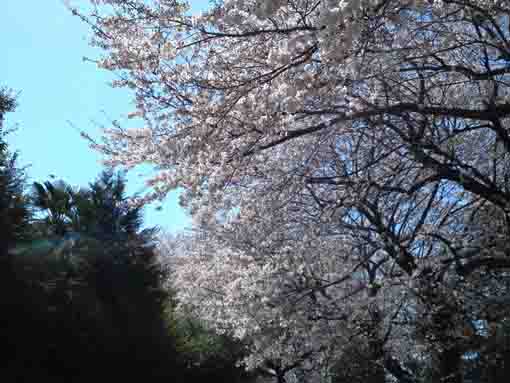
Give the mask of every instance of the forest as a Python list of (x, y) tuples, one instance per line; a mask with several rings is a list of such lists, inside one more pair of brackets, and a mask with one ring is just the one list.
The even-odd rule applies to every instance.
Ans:
[[(100, 52), (88, 61), (116, 75), (111, 85), (133, 94), (128, 126), (114, 119), (98, 138), (82, 127), (82, 137), (103, 159), (104, 171), (86, 187), (76, 187), (56, 178), (29, 183), (17, 153), (9, 150), (5, 122), (17, 105), (13, 92), (3, 87), (0, 96), (0, 245), (0, 295), (5, 372), (15, 382), (46, 378), (64, 382), (132, 378), (145, 381), (302, 383), (497, 383), (510, 376), (510, 1), (498, 0), (214, 0), (205, 11), (195, 14), (185, 0), (89, 0), (79, 5), (68, 3), (69, 12), (90, 29), (90, 44)], [(193, 217), (192, 229), (170, 234), (143, 225), (143, 208), (179, 190), (181, 207)], [(144, 180), (148, 190), (142, 195), (126, 194), (126, 174), (139, 166), (150, 166), (154, 172)]]

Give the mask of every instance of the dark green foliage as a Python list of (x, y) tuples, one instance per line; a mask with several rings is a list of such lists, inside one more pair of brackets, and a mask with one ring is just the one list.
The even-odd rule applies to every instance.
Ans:
[(2, 127), (2, 123), (4, 119), (4, 115), (5, 113), (14, 111), (14, 110), (16, 106), (16, 100), (11, 91), (6, 88), (2, 87), (0, 87), (0, 128)]
[[(33, 331), (33, 323), (40, 318), (39, 312), (41, 308), (37, 300), (26, 283), (20, 279), (16, 273), (12, 253), (13, 248), (18, 244), (26, 240), (29, 235), (29, 220), (30, 210), (26, 199), (23, 193), (25, 176), (22, 169), (16, 167), (16, 155), (9, 152), (5, 139), (6, 133), (3, 129), (3, 120), (5, 112), (14, 111), (15, 101), (6, 90), (0, 89), (0, 306), (0, 339), (5, 356), (0, 363), (0, 370), (5, 371), (8, 366), (8, 372), (15, 369), (19, 360), (17, 356), (23, 348), (27, 360), (31, 360), (36, 347), (30, 348), (25, 340), (31, 339), (36, 340), (38, 335)], [(32, 306), (28, 309), (27, 301)], [(31, 368), (29, 363), (27, 369)]]
[(5, 351), (10, 350), (10, 356), (0, 371), (11, 376), (10, 382), (46, 378), (59, 382), (89, 382), (93, 380), (141, 379), (148, 382), (168, 381), (177, 382), (235, 382), (248, 381), (249, 376), (235, 364), (242, 355), (242, 347), (227, 337), (219, 337), (199, 326), (190, 326), (190, 321), (177, 321), (169, 312), (174, 306), (171, 295), (161, 287), (167, 277), (156, 260), (155, 245), (156, 229), (142, 229), (142, 208), (129, 205), (125, 192), (125, 181), (121, 174), (105, 171), (86, 189), (75, 189), (63, 182), (35, 183), (31, 199), (37, 214), (32, 218), (31, 243), (17, 242), (12, 252), (11, 279), (5, 282), (3, 291), (15, 291), (8, 297), (2, 297), (2, 307), (7, 313), (2, 324)]
[(21, 243), (27, 239), (29, 230), (29, 217), (30, 213), (27, 198), (23, 195), (24, 177), (23, 170), (16, 167), (16, 160), (17, 156), (4, 150), (0, 150), (0, 226), (2, 229), (0, 232), (0, 253), (7, 257), (8, 249), (13, 247), (16, 243)]
[(15, 101), (4, 91), (0, 88), (0, 229), (0, 253), (3, 257), (7, 257), (7, 251), (16, 243), (24, 240), (28, 231), (28, 225), (29, 211), (27, 201), (24, 195), (25, 175), (23, 169), (18, 168), (16, 163), (17, 154), (9, 153), (5, 139), (7, 134), (2, 127), (3, 116), (5, 112), (12, 111), (15, 105)]
[(148, 242), (154, 240), (151, 236), (153, 232), (146, 236), (147, 232), (141, 232), (142, 220), (142, 212), (141, 207), (135, 206), (129, 206), (128, 201), (125, 195), (125, 181), (122, 174), (116, 174), (111, 171), (105, 171), (100, 176), (97, 181), (90, 185), (90, 190), (83, 193), (84, 198), (78, 201), (78, 208), (80, 212), (81, 224), (82, 230), (99, 239), (107, 241), (126, 240), (136, 234), (141, 239)]
[[(69, 349), (85, 353), (77, 365), (66, 360), (66, 366), (71, 369), (71, 374), (90, 377), (91, 369), (86, 364), (93, 365), (95, 371), (108, 359), (108, 366), (101, 367), (103, 372), (122, 373), (133, 377), (150, 371), (154, 379), (172, 377), (176, 369), (176, 358), (172, 340), (168, 332), (164, 312), (164, 306), (169, 298), (161, 286), (164, 276), (155, 260), (154, 239), (155, 230), (142, 230), (142, 208), (129, 206), (125, 193), (125, 181), (121, 176), (110, 172), (105, 172), (87, 189), (75, 190), (63, 182), (34, 184), (33, 200), (40, 213), (38, 221), (40, 234), (49, 236), (53, 239), (37, 249), (36, 261), (48, 258), (42, 265), (45, 274), (33, 275), (25, 279), (49, 285), (46, 296), (48, 306), (53, 307), (51, 315), (53, 323), (60, 323), (56, 328), (56, 338), (74, 339), (71, 344), (59, 343), (55, 348), (56, 352)], [(29, 261), (25, 251), (25, 265)], [(28, 253), (34, 253), (33, 247)]]
[(236, 365), (247, 353), (246, 345), (243, 344), (227, 334), (219, 335), (208, 329), (197, 319), (190, 315), (185, 315), (181, 312), (174, 320), (174, 326), (173, 330), (177, 343), (177, 348), (181, 359), (186, 367), (188, 381), (199, 382), (215, 382), (246, 383), (255, 381), (256, 374), (246, 372), (243, 366)]
[(79, 193), (75, 193), (71, 187), (63, 182), (53, 183), (48, 181), (42, 184), (35, 182), (33, 185), (34, 190), (33, 195), (33, 205), (44, 213), (43, 223), (42, 227), (46, 230), (46, 235), (51, 235), (62, 236), (76, 228), (78, 221), (76, 215), (76, 197)]

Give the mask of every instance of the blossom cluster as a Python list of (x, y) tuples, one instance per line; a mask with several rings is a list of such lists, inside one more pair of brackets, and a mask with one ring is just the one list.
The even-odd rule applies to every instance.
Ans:
[[(134, 109), (129, 117), (140, 118), (146, 127), (130, 131), (115, 123), (93, 147), (104, 154), (108, 164), (128, 168), (151, 163), (157, 174), (146, 182), (151, 190), (140, 203), (162, 199), (173, 189), (182, 188), (181, 203), (193, 216), (196, 227), (211, 233), (211, 239), (182, 254), (175, 271), (180, 298), (219, 331), (234, 331), (237, 337), (250, 341), (254, 348), (246, 363), (252, 368), (279, 361), (281, 369), (298, 366), (309, 372), (328, 371), (332, 355), (340, 355), (354, 339), (379, 339), (383, 351), (401, 357), (420, 354), (420, 341), (410, 341), (410, 326), (398, 326), (400, 315), (416, 319), (421, 306), (440, 311), (447, 303), (459, 311), (451, 316), (454, 334), (474, 315), (483, 316), (483, 309), (466, 309), (471, 293), (461, 300), (457, 282), (472, 278), (474, 287), (488, 282), (480, 267), (505, 265), (509, 198), (510, 140), (508, 135), (509, 105), (510, 10), (505, 2), (494, 0), (317, 0), (223, 0), (199, 16), (190, 16), (188, 4), (177, 0), (95, 0), (87, 20), (94, 26), (93, 44), (105, 50), (98, 66), (117, 72), (120, 78), (114, 85), (134, 90)], [(423, 301), (427, 289), (442, 291), (443, 303)]]

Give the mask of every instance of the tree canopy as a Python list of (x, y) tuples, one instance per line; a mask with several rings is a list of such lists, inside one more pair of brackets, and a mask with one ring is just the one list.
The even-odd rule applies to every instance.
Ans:
[(312, 380), (332, 376), (335, 363), (346, 358), (357, 345), (377, 367), (378, 382), (389, 378), (408, 383), (422, 375), (411, 365), (429, 365), (432, 379), (460, 383), (467, 356), (489, 352), (492, 332), (498, 332), (509, 314), (510, 144), (509, 127), (510, 7), (500, 0), (365, 0), (217, 1), (200, 16), (191, 16), (185, 2), (161, 0), (94, 0), (89, 14), (75, 12), (92, 25), (93, 43), (105, 52), (97, 64), (120, 75), (113, 85), (134, 90), (136, 107), (129, 116), (142, 118), (145, 127), (127, 129), (117, 123), (105, 131), (104, 141), (91, 141), (94, 147), (105, 155), (107, 164), (127, 168), (150, 162), (158, 174), (147, 182), (153, 187), (141, 202), (163, 198), (172, 189), (183, 187), (182, 202), (193, 215), (201, 232), (185, 260), (179, 260), (180, 295), (219, 331), (234, 331), (239, 338), (252, 341), (252, 353), (245, 359), (249, 368), (262, 368), (281, 382), (303, 374)]
[[(26, 381), (43, 378), (58, 382), (87, 382), (93, 379), (119, 379), (123, 377), (153, 381), (193, 382), (202, 380), (239, 382), (247, 376), (235, 363), (244, 350), (228, 338), (217, 338), (196, 324), (194, 332), (186, 331), (187, 317), (174, 315), (175, 296), (165, 283), (167, 276), (156, 255), (156, 228), (143, 228), (143, 207), (129, 203), (123, 175), (110, 170), (102, 172), (96, 180), (84, 188), (75, 188), (62, 181), (34, 182), (31, 195), (27, 195), (27, 186), (23, 171), (15, 166), (15, 156), (9, 155), (6, 143), (0, 153), (0, 222), (3, 228), (0, 237), (0, 324), (1, 350), (4, 356), (0, 365), (3, 380), (10, 382)], [(182, 345), (197, 344), (193, 349)], [(201, 340), (212, 344), (199, 345)]]

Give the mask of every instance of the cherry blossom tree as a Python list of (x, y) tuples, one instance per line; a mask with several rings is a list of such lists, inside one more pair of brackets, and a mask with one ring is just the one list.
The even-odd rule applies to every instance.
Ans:
[[(134, 90), (136, 108), (128, 116), (144, 120), (143, 128), (124, 128), (120, 122), (105, 130), (102, 142), (89, 138), (94, 147), (105, 155), (107, 164), (129, 169), (150, 162), (158, 172), (147, 182), (151, 190), (140, 203), (161, 199), (172, 189), (183, 187), (182, 202), (210, 237), (198, 252), (191, 252), (179, 273), (187, 289), (181, 298), (199, 308), (216, 328), (236, 328), (239, 337), (252, 339), (255, 349), (246, 364), (270, 369), (281, 382), (297, 368), (321, 375), (330, 360), (342, 353), (349, 337), (362, 332), (375, 361), (394, 379), (411, 382), (404, 355), (416, 357), (431, 343), (442, 361), (451, 357), (458, 366), (464, 353), (484, 343), (478, 326), (469, 337), (462, 331), (476, 321), (489, 321), (481, 308), (507, 298), (493, 293), (510, 268), (509, 241), (509, 137), (510, 5), (500, 0), (341, 0), (217, 1), (201, 16), (191, 16), (186, 2), (171, 0), (93, 0), (88, 11), (73, 10), (92, 26), (94, 44), (105, 51), (96, 64), (119, 75), (113, 85)], [(416, 322), (421, 311), (431, 316), (426, 329), (434, 339), (410, 342), (410, 322)], [(460, 375), (439, 367), (439, 378), (458, 383)], [(508, 315), (499, 302), (490, 305), (497, 317)], [(479, 285), (487, 294), (475, 297)]]

